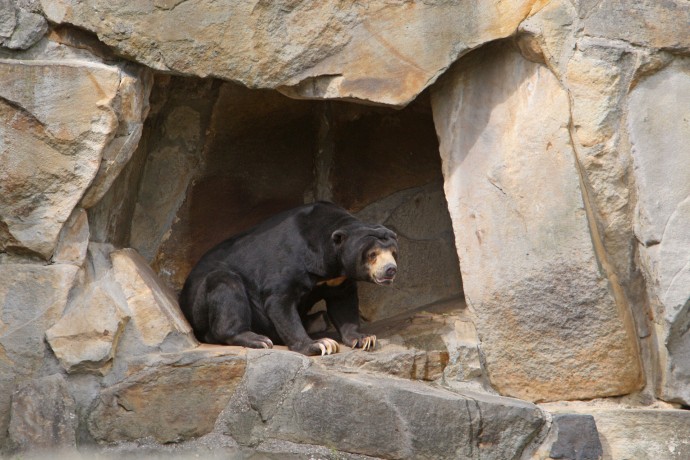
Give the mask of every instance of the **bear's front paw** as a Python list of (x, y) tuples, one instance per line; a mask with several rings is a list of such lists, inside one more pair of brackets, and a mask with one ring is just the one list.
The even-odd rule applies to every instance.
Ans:
[(375, 348), (376, 344), (376, 336), (372, 335), (366, 336), (363, 335), (360, 337), (349, 341), (351, 348), (361, 348), (366, 351), (371, 351)]

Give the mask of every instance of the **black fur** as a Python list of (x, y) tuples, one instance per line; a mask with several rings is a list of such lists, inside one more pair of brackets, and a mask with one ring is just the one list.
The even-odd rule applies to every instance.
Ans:
[[(372, 281), (366, 268), (366, 253), (375, 247), (397, 249), (396, 234), (381, 225), (365, 224), (335, 204), (320, 202), (289, 210), (273, 217), (253, 228), (221, 243), (204, 255), (188, 276), (180, 296), (180, 305), (199, 340), (208, 343), (239, 345), (257, 348), (273, 346), (271, 342), (286, 344), (290, 349), (307, 355), (319, 353), (320, 347), (306, 333), (303, 322), (310, 308), (323, 298), (326, 302), (328, 316), (347, 345), (358, 344), (364, 336), (359, 330), (359, 313), (356, 281)], [(337, 286), (327, 286), (324, 281), (345, 276), (346, 280)]]

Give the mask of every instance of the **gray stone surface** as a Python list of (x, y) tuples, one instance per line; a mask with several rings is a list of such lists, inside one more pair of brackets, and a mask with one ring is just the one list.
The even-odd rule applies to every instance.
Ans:
[[(254, 445), (272, 439), (311, 444), (327, 445), (343, 451), (385, 458), (458, 458), (517, 459), (542, 426), (544, 417), (536, 406), (520, 401), (476, 393), (456, 393), (405, 380), (362, 374), (344, 374), (326, 371), (309, 358), (300, 357), (289, 365), (289, 376), (276, 377), (275, 369), (282, 369), (285, 358), (284, 352), (269, 351), (249, 353), (245, 378), (219, 420), (225, 431), (243, 445)], [(271, 383), (271, 399), (264, 397), (267, 381)], [(269, 403), (259, 405), (256, 400)]]
[(554, 459), (581, 460), (597, 460), (601, 459), (603, 455), (603, 451), (601, 443), (594, 418), (590, 415), (582, 414), (558, 414), (553, 416), (553, 422), (557, 430), (557, 438), (550, 450), (550, 457)]
[(679, 59), (672, 65), (641, 81), (631, 93), (629, 99), (628, 128), (631, 142), (638, 196), (635, 220), (635, 231), (640, 243), (639, 250), (660, 339), (663, 343), (661, 365), (663, 372), (659, 388), (660, 398), (690, 404), (690, 356), (687, 351), (690, 344), (690, 234), (690, 183), (687, 179), (690, 173), (690, 151), (679, 146), (690, 145), (690, 119), (683, 107), (690, 105), (690, 59)]
[(68, 296), (77, 276), (77, 267), (70, 265), (58, 265), (48, 266), (29, 264), (0, 263), (0, 445), (3, 445), (6, 436), (10, 413), (10, 397), (17, 384), (35, 377), (43, 365), (46, 348), (44, 341), (45, 331), (59, 319), (67, 303)]
[(576, 3), (580, 17), (584, 20), (584, 35), (622, 41), (645, 47), (681, 50), (687, 51), (690, 47), (690, 39), (687, 33), (687, 25), (690, 21), (690, 10), (684, 0), (672, 0), (661, 2), (653, 0), (606, 0), (601, 2), (581, 1)]
[(47, 450), (63, 449), (69, 447), (76, 447), (76, 434), (78, 421), (76, 404), (69, 392), (64, 378), (58, 374), (53, 375), (30, 381), (20, 386), (12, 395), (12, 404), (9, 431), (10, 440), (14, 447), (23, 450)]
[(10, 49), (17, 50), (24, 50), (35, 44), (48, 30), (48, 24), (46, 20), (42, 15), (30, 12), (20, 8), (16, 13), (16, 25), (11, 36), (2, 42), (2, 45)]
[(682, 460), (690, 457), (690, 411), (684, 410), (640, 408), (582, 407), (575, 409), (570, 407), (557, 409), (554, 412), (588, 414), (594, 417), (603, 450), (603, 459), (610, 460), (624, 459), (645, 460)]

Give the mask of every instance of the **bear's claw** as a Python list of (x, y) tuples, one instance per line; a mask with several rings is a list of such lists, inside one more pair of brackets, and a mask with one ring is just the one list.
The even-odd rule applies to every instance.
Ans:
[(331, 339), (327, 338), (323, 338), (316, 341), (316, 343), (321, 351), (321, 356), (328, 355), (339, 352), (339, 346), (337, 342)]
[(355, 339), (352, 343), (351, 348), (361, 348), (366, 351), (373, 350), (376, 346), (376, 338), (375, 334), (370, 336), (366, 336), (359, 339)]

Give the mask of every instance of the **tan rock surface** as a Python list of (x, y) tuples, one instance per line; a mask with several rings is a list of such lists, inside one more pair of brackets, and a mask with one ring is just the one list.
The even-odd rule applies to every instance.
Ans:
[(150, 436), (163, 443), (179, 441), (204, 435), (213, 429), (215, 420), (228, 402), (245, 371), (246, 359), (241, 350), (235, 347), (205, 347), (185, 353), (172, 355), (148, 356), (149, 360), (122, 381), (101, 391), (96, 404), (88, 418), (88, 430), (99, 441), (110, 442), (141, 439)]
[(139, 139), (148, 94), (142, 76), (125, 72), (118, 67), (85, 60), (22, 60), (0, 59), (0, 135), (4, 141), (0, 144), (0, 162), (4, 165), (0, 175), (0, 249), (14, 251), (31, 251), (46, 259), (50, 258), (55, 248), (60, 231), (74, 209), (93, 183), (85, 204), (90, 205), (100, 198), (134, 150)]
[(435, 89), (431, 97), (441, 145), (446, 193), (454, 225), (467, 303), (477, 315), (477, 326), (491, 384), (502, 394), (533, 400), (586, 398), (627, 393), (641, 387), (643, 383), (636, 341), (626, 305), (618, 305), (599, 269), (583, 201), (575, 155), (570, 144), (568, 96), (549, 69), (528, 61), (515, 51), (504, 47), (492, 47), (461, 63)]
[(132, 325), (143, 345), (157, 348), (163, 351), (176, 351), (180, 349), (194, 348), (197, 344), (190, 327), (179, 308), (175, 296), (166, 286), (161, 283), (156, 275), (143, 258), (135, 251), (131, 249), (122, 249), (114, 252), (110, 255), (113, 266), (113, 279), (118, 283), (126, 302), (127, 314), (131, 317)]
[(52, 327), (46, 333), (46, 338), (56, 356), (65, 370), (69, 373), (93, 373), (103, 375), (110, 370), (119, 340), (129, 319), (108, 291), (108, 287), (104, 281), (100, 281), (89, 284), (84, 292), (72, 302), (72, 308)]
[(119, 81), (119, 73), (117, 68), (91, 63), (0, 60), (0, 134), (5, 141), (0, 146), (0, 161), (4, 166), (0, 174), (0, 227), (6, 227), (6, 234), (0, 234), (0, 248), (24, 247), (48, 259), (54, 250), (59, 232), (98, 170), (102, 150), (108, 142), (117, 123), (116, 115), (110, 105), (116, 94)]
[(41, 4), (49, 20), (59, 24), (71, 24), (96, 32), (101, 40), (119, 52), (155, 69), (207, 77), (212, 76), (238, 82), (250, 87), (277, 88), (294, 97), (355, 99), (393, 105), (405, 105), (430, 84), (459, 56), (486, 42), (511, 35), (522, 20), (545, 3), (539, 0), (504, 2), (483, 1), (469, 6), (456, 1), (439, 3), (374, 1), (349, 3), (290, 0), (278, 2), (244, 2), (197, 0), (178, 2), (130, 2), (54, 0), (42, 0)]

